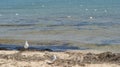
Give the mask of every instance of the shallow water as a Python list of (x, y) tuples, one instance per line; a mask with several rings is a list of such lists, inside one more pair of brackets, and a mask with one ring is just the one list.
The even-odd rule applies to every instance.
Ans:
[[(54, 52), (58, 51), (62, 52), (60, 51), (73, 50), (85, 50), (89, 48), (82, 48), (84, 47), (79, 48), (74, 46), (70, 46), (62, 45), (58, 46), (56, 45), (48, 46), (38, 45), (40, 46), (36, 45), (38, 46), (33, 45), (35, 46), (28, 46), (30, 47), (26, 50), (30, 50), (43, 51), (54, 51)], [(0, 50), (25, 50), (23, 46), (17, 45), (10, 45), (0, 44)]]
[[(31, 40), (53, 40), (72, 41), (85, 43), (100, 44), (120, 44), (120, 7), (120, 1), (116, 0), (11, 0), (13, 1), (6, 0), (2, 0), (0, 3), (0, 38), (20, 39)], [(48, 31), (47, 33), (43, 33), (44, 31)], [(56, 32), (56, 31), (60, 31), (61, 32)], [(52, 31), (52, 33), (49, 32)]]

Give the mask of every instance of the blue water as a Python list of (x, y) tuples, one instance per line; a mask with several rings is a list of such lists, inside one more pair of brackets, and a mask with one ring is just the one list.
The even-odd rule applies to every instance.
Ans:
[[(82, 47), (80, 48), (73, 46), (62, 45), (56, 46), (58, 45), (47, 46), (43, 45), (45, 46), (41, 45), (34, 46), (36, 45), (32, 46), (31, 45), (28, 49), (28, 50), (32, 50), (45, 51), (54, 51), (54, 52), (58, 51), (62, 52), (60, 51), (73, 50), (85, 50), (90, 48), (84, 48)], [(0, 44), (0, 50), (24, 50), (24, 47), (19, 45), (10, 45)]]
[[(118, 0), (0, 0), (0, 37), (21, 39), (21, 38), (25, 37), (26, 39), (41, 40), (64, 40), (81, 42), (88, 43), (108, 44), (120, 44), (120, 1)], [(60, 31), (58, 30), (65, 32), (64, 30), (71, 30), (74, 32), (70, 33), (63, 34), (43, 35), (45, 34), (35, 35), (31, 34), (27, 35), (22, 34), (21, 32), (40, 31), (47, 31), (50, 30), (55, 30)], [(79, 33), (81, 34), (76, 34), (75, 32)], [(17, 33), (20, 32), (19, 34)]]

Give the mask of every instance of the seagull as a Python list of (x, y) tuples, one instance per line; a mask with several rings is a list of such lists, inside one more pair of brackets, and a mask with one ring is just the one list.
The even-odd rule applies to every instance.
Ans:
[(52, 61), (53, 62), (57, 59), (56, 55), (53, 55), (52, 59), (51, 57)]
[(29, 46), (28, 41), (26, 41), (24, 47), (24, 49), (28, 49)]
[(56, 55), (54, 55), (51, 57), (51, 61), (47, 61), (48, 64), (53, 64), (57, 59)]

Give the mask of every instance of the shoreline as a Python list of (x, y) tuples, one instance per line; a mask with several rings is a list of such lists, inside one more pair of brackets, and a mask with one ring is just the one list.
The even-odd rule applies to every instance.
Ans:
[[(4, 66), (11, 67), (40, 67), (38, 66), (45, 67), (54, 67), (52, 66), (57, 67), (107, 67), (105, 66), (110, 67), (119, 67), (120, 65), (120, 54), (119, 50), (118, 52), (103, 50), (101, 49), (106, 49), (102, 47), (106, 47), (107, 46), (96, 46), (95, 44), (85, 44), (81, 43), (80, 44), (79, 47), (86, 47), (95, 48), (93, 49), (77, 50), (66, 50), (61, 52), (57, 52), (45, 50), (42, 51), (38, 50), (39, 51), (33, 50), (21, 50), (23, 51), (19, 50), (0, 50), (0, 67), (6, 67)], [(46, 43), (46, 46), (50, 46), (58, 44), (57, 45), (59, 46), (64, 44), (70, 46), (75, 44), (79, 44), (79, 43), (69, 42), (70, 41), (65, 42), (67, 41), (29, 41), (29, 43), (31, 46), (36, 45), (38, 46), (43, 45), (45, 46)], [(19, 46), (25, 45), (24, 44), (24, 40), (7, 39), (0, 39), (0, 43), (4, 45), (4, 46), (9, 44), (13, 45), (16, 44)], [(53, 62), (51, 62), (51, 58), (55, 55), (57, 59)], [(108, 46), (107, 47), (109, 47), (110, 50), (110, 46)], [(97, 49), (98, 47), (99, 49)], [(99, 50), (100, 48), (101, 50)]]
[[(120, 49), (120, 45), (104, 45), (92, 44), (88, 44), (79, 42), (67, 41), (61, 41), (55, 40), (51, 41), (43, 40), (38, 41), (34, 40), (28, 40), (29, 44), (33, 46), (35, 45), (38, 46), (36, 45), (41, 46), (39, 45), (51, 46), (55, 45), (58, 46), (65, 45), (69, 46), (73, 46), (81, 48), (81, 47), (84, 48), (89, 48), (93, 50), (95, 50), (107, 52), (107, 51), (115, 53), (119, 53), (120, 52), (119, 47)], [(25, 41), (26, 40), (20, 39), (14, 39), (4, 38), (0, 38), (0, 44), (7, 45), (20, 45), (20, 46), (24, 45)]]

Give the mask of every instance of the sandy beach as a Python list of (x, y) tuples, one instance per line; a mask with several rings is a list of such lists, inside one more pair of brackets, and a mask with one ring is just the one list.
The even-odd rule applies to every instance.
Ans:
[[(1, 50), (0, 53), (0, 67), (120, 67), (120, 53), (104, 52), (92, 50), (76, 50), (61, 52), (57, 52), (41, 51), (15, 51)], [(52, 61), (53, 54), (54, 55), (56, 56), (56, 60), (54, 62), (50, 62)]]

